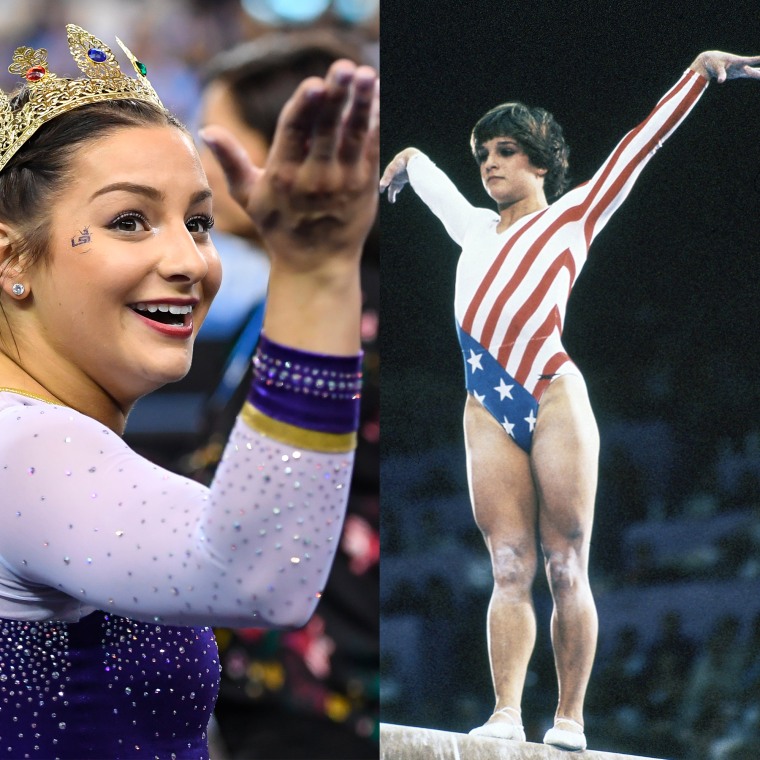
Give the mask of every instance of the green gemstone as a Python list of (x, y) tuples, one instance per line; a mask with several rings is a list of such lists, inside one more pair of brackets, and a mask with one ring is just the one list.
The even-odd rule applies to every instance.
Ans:
[(135, 61), (135, 65), (138, 72), (143, 76), (147, 76), (147, 68), (143, 63), (139, 61)]

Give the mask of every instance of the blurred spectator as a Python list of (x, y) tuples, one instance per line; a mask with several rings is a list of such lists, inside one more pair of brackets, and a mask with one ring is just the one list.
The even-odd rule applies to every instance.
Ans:
[[(264, 632), (254, 629), (217, 631), (223, 674), (216, 714), (224, 747), (228, 758), (332, 758), (365, 758), (377, 757), (379, 680), (378, 607), (378, 358), (377, 235), (369, 240), (362, 272), (364, 295), (362, 337), (365, 354), (362, 421), (348, 514), (336, 560), (317, 613), (304, 629), (291, 632)], [(208, 65), (199, 118), (200, 125), (218, 123), (233, 132), (257, 164), (265, 161), (280, 110), (300, 81), (311, 75), (322, 76), (337, 57), (361, 60), (361, 41), (347, 33), (320, 29), (272, 33), (220, 54)], [(258, 246), (257, 233), (227, 192), (222, 173), (209, 151), (201, 153), (214, 194), (216, 227), (214, 236), (222, 257), (226, 282), (200, 335), (200, 346), (222, 342), (232, 346), (220, 383), (208, 406), (212, 442), (184, 459), (187, 471), (202, 481), (212, 476), (219, 450), (215, 443), (230, 425), (247, 386), (251, 353), (260, 329), (266, 280), (265, 254)], [(262, 283), (259, 299), (239, 297), (238, 284), (256, 279)]]
[(637, 629), (630, 625), (624, 627), (617, 636), (616, 644), (609, 656), (603, 660), (603, 664), (595, 676), (589, 696), (589, 707), (592, 713), (602, 715), (607, 711), (615, 713), (631, 704), (644, 705), (644, 672), (647, 661)]
[[(697, 651), (696, 645), (683, 630), (681, 614), (674, 610), (669, 610), (661, 618), (659, 631), (655, 640), (649, 649), (646, 658), (654, 666), (654, 662), (666, 654), (672, 653), (674, 660), (674, 668), (684, 677), (692, 665)], [(646, 679), (652, 681), (652, 673), (646, 673)]]
[(736, 615), (724, 615), (716, 624), (707, 641), (707, 645), (694, 660), (688, 674), (681, 714), (681, 726), (688, 730), (704, 731), (705, 720), (715, 720), (720, 722), (728, 705), (733, 704), (737, 695), (736, 687), (739, 680), (742, 661), (741, 648), (739, 644), (740, 623)]

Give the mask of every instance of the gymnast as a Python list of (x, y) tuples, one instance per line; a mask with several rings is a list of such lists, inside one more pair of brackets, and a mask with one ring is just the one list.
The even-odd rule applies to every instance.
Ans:
[(664, 140), (680, 125), (712, 79), (760, 78), (760, 56), (745, 57), (717, 51), (702, 52), (640, 125), (627, 134), (591, 179), (565, 194), (568, 152), (561, 128), (549, 112), (514, 102), (493, 107), (475, 124), (470, 141), (484, 187), (497, 206), (497, 212), (472, 206), (428, 157), (412, 146), (395, 155), (379, 182), (392, 204), (407, 181), (462, 250), (457, 266), (454, 309), (466, 376), (464, 423), (468, 481), (474, 516), (491, 556), (494, 585), (487, 616), (489, 658), (495, 694), (495, 709), (487, 722), (470, 733), (525, 742), (520, 701), (537, 630), (531, 592), (540, 546), (553, 600), (551, 632), (560, 695), (553, 724), (543, 742), (570, 750), (586, 749), (583, 706), (596, 648), (598, 620), (587, 573), (598, 465), (599, 437), (583, 377), (564, 349), (561, 336), (568, 298), (593, 241), (628, 194), (639, 174)]
[(128, 447), (121, 436), (135, 400), (188, 372), (196, 336), (221, 281), (220, 262), (212, 240), (213, 196), (192, 138), (162, 103), (147, 76), (149, 68), (122, 45), (131, 73), (125, 73), (108, 45), (77, 25), (66, 26), (68, 47), (83, 76), (73, 79), (56, 76), (44, 49), (17, 48), (9, 70), (20, 77), (18, 92), (0, 95), (0, 491), (0, 745), (6, 758), (209, 758), (207, 728), (219, 686), (219, 659), (211, 626), (299, 628), (307, 622), (320, 599), (341, 534), (353, 461), (361, 388), (359, 259), (377, 209), (377, 78), (374, 69), (338, 60), (324, 76), (304, 79), (282, 110), (271, 150), (263, 167), (254, 166), (235, 137), (218, 126), (207, 126), (202, 137), (220, 160), (235, 198), (260, 231), (272, 261), (264, 331), (256, 350), (250, 393), (234, 424), (214, 480), (208, 488), (156, 466)]

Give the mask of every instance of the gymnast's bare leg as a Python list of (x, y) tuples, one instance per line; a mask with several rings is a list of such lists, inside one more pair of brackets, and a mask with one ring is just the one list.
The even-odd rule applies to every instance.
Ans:
[(541, 547), (554, 605), (552, 620), (552, 639), (559, 686), (559, 697), (554, 732), (583, 733), (583, 704), (596, 650), (598, 622), (588, 576), (589, 553), (598, 469), (599, 436), (583, 380), (579, 376), (567, 375), (554, 381), (542, 396), (531, 454), (531, 463), (539, 501), (539, 530)]
[(528, 454), (516, 445), (491, 415), (472, 397), (468, 395), (464, 416), (468, 479), (475, 520), (483, 535), (491, 557), (494, 585), (488, 611), (488, 649), (496, 701), (493, 715), (482, 729), (475, 729), (474, 733), (524, 741), (521, 717), (521, 698), (529, 661), (535, 644), (536, 626), (531, 590), (537, 567), (537, 497)]
[(559, 684), (559, 699), (554, 730), (583, 734), (583, 703), (596, 648), (597, 619), (588, 578), (588, 558), (596, 483), (599, 444), (597, 430), (582, 378), (568, 375), (553, 381), (542, 397), (530, 456), (516, 445), (493, 418), (475, 400), (468, 396), (464, 419), (469, 483), (475, 518), (490, 553), (494, 577), (494, 588), (488, 612), (488, 647), (496, 700), (494, 715), (476, 733), (522, 740), (520, 705), (527, 667), (535, 641), (535, 620), (530, 592), (536, 569), (537, 526), (553, 600), (552, 637)]

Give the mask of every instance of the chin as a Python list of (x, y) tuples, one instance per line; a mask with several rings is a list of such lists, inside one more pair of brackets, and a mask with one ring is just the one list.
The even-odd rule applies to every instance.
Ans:
[(162, 372), (156, 377), (156, 381), (160, 384), (157, 387), (180, 381), (188, 374), (191, 365), (190, 360), (180, 367), (172, 368), (167, 368), (166, 371)]
[(147, 368), (140, 379), (136, 380), (135, 384), (131, 390), (127, 395), (139, 398), (149, 394), (169, 384), (181, 381), (188, 374), (190, 367), (190, 361), (188, 361), (170, 366)]

